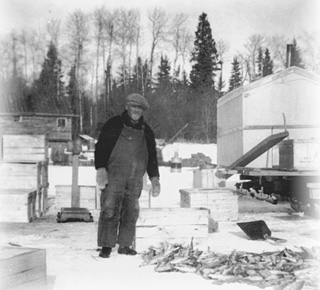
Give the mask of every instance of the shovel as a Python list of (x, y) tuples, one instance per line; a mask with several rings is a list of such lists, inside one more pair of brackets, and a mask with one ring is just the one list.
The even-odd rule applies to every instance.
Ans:
[(257, 220), (259, 221), (243, 222), (237, 223), (237, 224), (250, 239), (255, 240), (264, 240), (268, 239), (273, 241), (277, 243), (281, 243), (288, 242), (284, 239), (276, 238), (275, 237), (271, 237), (271, 232), (264, 220)]

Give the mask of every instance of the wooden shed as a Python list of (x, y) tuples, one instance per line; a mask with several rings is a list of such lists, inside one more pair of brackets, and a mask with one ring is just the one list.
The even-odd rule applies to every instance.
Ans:
[[(17, 112), (13, 113), (0, 113), (0, 148), (2, 148), (2, 135), (46, 135), (48, 141), (49, 151), (49, 158), (62, 158), (61, 156), (67, 147), (68, 142), (72, 141), (72, 119), (77, 116), (70, 114), (60, 114), (40, 113), (36, 113)], [(0, 158), (2, 160), (2, 151), (1, 149)]]
[[(294, 66), (239, 88), (225, 95), (218, 100), (217, 115), (218, 132), (217, 141), (217, 161), (218, 165), (228, 166), (247, 152), (264, 139), (273, 134), (281, 132), (287, 129), (289, 133), (289, 139), (307, 141), (319, 147), (320, 133), (320, 77), (314, 73), (295, 67)], [(279, 163), (278, 148), (273, 148), (247, 165), (250, 167), (273, 167)]]

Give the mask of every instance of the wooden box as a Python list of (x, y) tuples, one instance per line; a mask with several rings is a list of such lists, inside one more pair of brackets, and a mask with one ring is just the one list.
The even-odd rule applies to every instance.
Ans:
[(47, 289), (46, 274), (47, 276), (46, 263), (46, 249), (38, 249), (10, 247), (0, 247), (0, 288), (3, 289), (28, 290), (43, 290)]
[(36, 202), (37, 192), (35, 191), (31, 192), (27, 190), (19, 189), (0, 189), (0, 222), (21, 222), (25, 223), (32, 222), (36, 217)]
[(0, 190), (13, 189), (19, 189), (37, 192), (36, 212), (37, 216), (40, 216), (46, 212), (47, 208), (47, 202), (48, 172), (47, 174), (48, 167), (47, 163), (43, 162), (31, 161), (20, 162), (16, 161), (0, 161), (0, 173), (1, 179), (0, 186)]
[(209, 209), (211, 217), (217, 221), (238, 220), (238, 195), (233, 190), (224, 188), (199, 188), (197, 189), (183, 189), (179, 190), (180, 194), (180, 208), (196, 208), (203, 207)]
[[(97, 191), (96, 186), (87, 186), (81, 185), (77, 187), (79, 187), (80, 199), (80, 207), (90, 209), (96, 209), (101, 206), (100, 205), (100, 200), (98, 200)], [(72, 186), (70, 185), (56, 185), (55, 208), (59, 209), (63, 207), (71, 207)]]
[(35, 190), (39, 187), (39, 183), (40, 169), (37, 162), (32, 162), (24, 163), (16, 162), (0, 162), (0, 171), (1, 179), (0, 188), (8, 189), (12, 188), (31, 189)]
[(215, 186), (216, 186), (215, 170), (213, 169), (197, 169), (193, 171), (193, 188), (211, 188)]
[(4, 161), (48, 161), (48, 141), (45, 135), (3, 135), (2, 138), (2, 155)]
[(165, 241), (173, 243), (190, 243), (193, 237), (195, 244), (206, 241), (208, 236), (208, 230), (209, 210), (197, 208), (149, 208), (142, 208), (137, 222), (135, 244), (137, 252), (146, 250), (151, 246), (156, 246)]

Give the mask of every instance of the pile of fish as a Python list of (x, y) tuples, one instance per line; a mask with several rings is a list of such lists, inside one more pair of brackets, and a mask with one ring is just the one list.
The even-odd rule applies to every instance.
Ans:
[[(257, 253), (244, 252), (235, 250), (230, 254), (223, 254), (214, 252), (209, 250), (205, 251), (201, 251), (197, 249), (193, 249), (193, 242), (191, 241), (190, 245), (163, 243), (158, 247), (151, 247), (142, 255), (143, 261), (142, 266), (149, 265), (155, 265), (155, 271), (160, 272), (172, 272), (195, 273), (201, 275), (203, 278), (212, 280), (214, 284), (235, 283), (243, 283), (256, 286), (261, 288), (272, 287), (274, 290), (301, 289), (305, 283), (312, 288), (318, 289), (318, 277), (310, 277), (310, 272), (319, 273), (320, 259), (320, 249), (315, 247), (311, 248), (300, 247), (298, 252), (287, 248), (280, 251)], [(306, 280), (301, 280), (302, 273), (309, 273), (309, 277), (302, 277)], [(316, 279), (317, 281), (310, 281), (310, 278)]]

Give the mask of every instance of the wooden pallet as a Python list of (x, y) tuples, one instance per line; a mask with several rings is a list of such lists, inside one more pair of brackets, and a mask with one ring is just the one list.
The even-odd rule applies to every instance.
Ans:
[(209, 208), (211, 217), (216, 221), (238, 220), (238, 196), (233, 190), (224, 188), (197, 188), (195, 189), (183, 189), (179, 190), (180, 194), (180, 208), (198, 208), (200, 207)]
[(135, 246), (137, 251), (142, 251), (147, 250), (149, 246), (156, 246), (165, 241), (176, 243), (189, 243), (193, 237), (195, 243), (198, 243), (206, 241), (208, 237), (208, 228), (209, 210), (205, 209), (187, 208), (141, 208), (136, 227), (136, 231)]
[(43, 290), (47, 289), (46, 274), (46, 249), (37, 249), (14, 247), (0, 247), (0, 289), (31, 290)]

